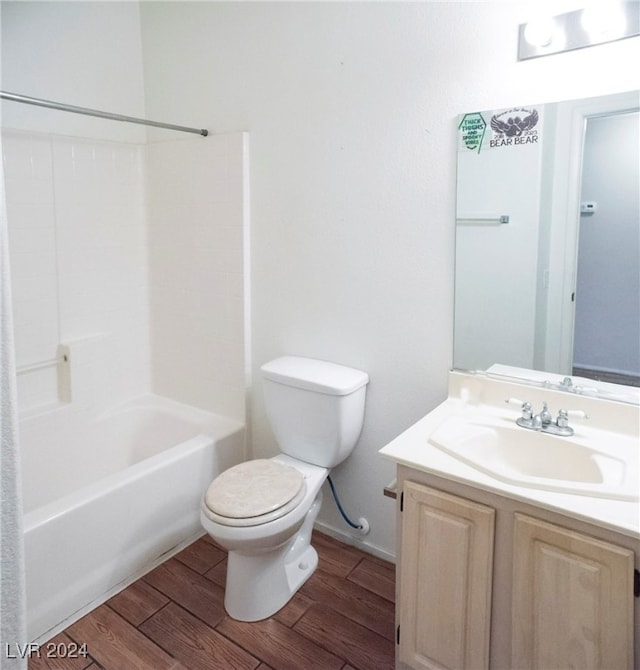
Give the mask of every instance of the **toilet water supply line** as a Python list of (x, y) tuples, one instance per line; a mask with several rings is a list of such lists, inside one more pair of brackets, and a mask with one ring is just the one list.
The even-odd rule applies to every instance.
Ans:
[(331, 489), (335, 503), (341, 515), (348, 525), (354, 529), (359, 531), (362, 535), (368, 534), (370, 527), (366, 518), (362, 517), (358, 519), (358, 524), (353, 523), (347, 516), (342, 507), (339, 500), (333, 483), (329, 475), (327, 479)]

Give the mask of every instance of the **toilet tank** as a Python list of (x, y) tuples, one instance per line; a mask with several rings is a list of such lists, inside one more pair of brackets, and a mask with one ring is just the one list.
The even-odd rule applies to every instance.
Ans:
[(294, 458), (323, 467), (331, 468), (343, 461), (352, 451), (359, 437), (363, 424), (366, 388), (369, 378), (365, 372), (329, 362), (293, 356), (283, 356), (261, 366), (266, 412), (280, 448), (282, 452)]

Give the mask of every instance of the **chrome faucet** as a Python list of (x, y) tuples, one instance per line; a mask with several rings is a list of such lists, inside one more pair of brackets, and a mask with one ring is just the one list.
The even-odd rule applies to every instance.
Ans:
[(542, 381), (542, 388), (558, 390), (578, 395), (598, 395), (599, 391), (598, 387), (588, 387), (575, 384), (571, 377), (565, 376), (561, 382), (553, 382), (549, 380)]
[(581, 410), (568, 410), (560, 409), (556, 420), (554, 421), (545, 401), (541, 410), (538, 414), (534, 414), (531, 403), (514, 398), (509, 398), (505, 402), (512, 404), (517, 404), (521, 406), (522, 414), (516, 421), (517, 425), (521, 427), (551, 434), (558, 436), (572, 436), (574, 432), (573, 428), (569, 426), (569, 416), (573, 416), (585, 419), (589, 418), (587, 414)]

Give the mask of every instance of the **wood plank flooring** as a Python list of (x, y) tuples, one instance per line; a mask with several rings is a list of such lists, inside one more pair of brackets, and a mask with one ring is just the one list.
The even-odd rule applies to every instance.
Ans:
[(269, 619), (253, 623), (238, 622), (227, 616), (223, 604), (227, 554), (207, 537), (201, 538), (66, 629), (51, 641), (69, 650), (69, 644), (86, 645), (87, 658), (30, 658), (28, 670), (385, 670), (394, 668), (394, 566), (315, 531), (312, 542), (319, 555), (319, 568), (285, 607)]

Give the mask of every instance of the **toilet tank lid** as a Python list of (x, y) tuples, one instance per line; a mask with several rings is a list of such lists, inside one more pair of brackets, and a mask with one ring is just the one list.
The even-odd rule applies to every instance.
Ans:
[(264, 378), (290, 386), (332, 395), (346, 395), (354, 392), (369, 382), (369, 376), (365, 372), (341, 365), (320, 360), (293, 356), (283, 356), (264, 364), (261, 369)]

